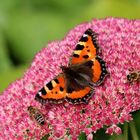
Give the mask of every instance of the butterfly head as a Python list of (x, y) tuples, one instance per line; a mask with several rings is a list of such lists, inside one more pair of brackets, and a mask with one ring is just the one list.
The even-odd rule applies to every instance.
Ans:
[(64, 66), (60, 66), (60, 67), (65, 74), (69, 69), (68, 67)]

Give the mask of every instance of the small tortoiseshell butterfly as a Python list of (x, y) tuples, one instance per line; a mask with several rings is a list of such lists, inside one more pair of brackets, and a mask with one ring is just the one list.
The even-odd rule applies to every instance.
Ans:
[(35, 99), (37, 100), (41, 103), (61, 103), (64, 101), (74, 104), (84, 103), (88, 103), (88, 101), (94, 92), (94, 91), (93, 87), (101, 84), (107, 74), (105, 63), (98, 55), (99, 53), (99, 47), (96, 40), (97, 34), (90, 29), (89, 29), (85, 31), (85, 32), (78, 42), (69, 63), (68, 67), (65, 66), (61, 66), (62, 72), (52, 80), (43, 87), (36, 95)]

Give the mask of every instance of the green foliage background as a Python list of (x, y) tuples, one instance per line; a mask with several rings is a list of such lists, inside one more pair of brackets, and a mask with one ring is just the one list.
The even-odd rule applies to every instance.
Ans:
[(103, 18), (112, 16), (115, 17), (122, 17), (130, 19), (140, 19), (140, 0), (23, 0), (25, 1), (17, 0), (0, 0), (0, 93), (13, 81), (18, 78), (22, 76), (24, 72), (28, 67), (32, 60), (35, 54), (42, 48), (50, 41), (61, 39), (65, 36), (68, 31), (73, 28), (77, 25), (83, 22), (88, 21), (94, 18)]

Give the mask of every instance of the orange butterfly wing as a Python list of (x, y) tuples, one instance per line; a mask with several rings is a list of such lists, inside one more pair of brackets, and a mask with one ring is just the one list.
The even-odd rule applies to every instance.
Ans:
[(82, 37), (80, 39), (74, 51), (70, 61), (70, 64), (74, 64), (81, 63), (86, 60), (92, 60), (90, 59), (95, 58), (99, 51), (99, 47), (96, 40), (97, 34), (90, 29), (86, 30)]
[(46, 102), (53, 103), (62, 103), (64, 100), (66, 96), (65, 81), (64, 75), (62, 74), (60, 74), (44, 86), (36, 95), (35, 99), (39, 101), (39, 102), (43, 104), (44, 103), (48, 103)]
[(66, 101), (73, 104), (86, 103), (84, 104), (88, 103), (88, 101), (94, 92), (93, 89), (89, 88), (91, 87), (86, 87), (83, 89), (78, 91), (74, 91), (71, 93), (67, 94)]
[[(96, 33), (94, 32), (90, 29), (88, 29), (83, 35), (80, 39), (78, 44), (77, 44), (70, 61), (70, 64), (68, 65), (72, 65), (85, 62), (86, 61), (93, 61), (93, 65), (91, 69), (93, 70), (93, 78), (92, 80), (94, 85), (97, 86), (102, 83), (107, 73), (105, 63), (101, 58), (97, 56), (99, 51), (99, 47), (96, 41)], [(36, 95), (35, 99), (39, 101), (40, 103), (44, 103), (48, 102), (53, 103), (61, 103), (65, 100), (70, 103), (75, 104), (83, 103), (87, 103), (87, 102), (94, 92), (92, 87), (84, 87), (86, 88), (76, 91), (71, 92), (73, 93), (67, 93), (66, 90), (66, 80), (64, 76), (64, 74), (60, 74), (43, 87)]]
[(97, 86), (101, 84), (104, 80), (108, 73), (108, 72), (106, 68), (105, 61), (104, 61), (98, 56), (96, 56), (96, 57), (92, 59), (93, 63), (92, 69), (93, 71), (93, 78), (92, 79), (94, 86)]
[(71, 93), (67, 93), (65, 87), (65, 79), (63, 74), (61, 74), (55, 78), (45, 85), (36, 95), (35, 99), (41, 103), (43, 104), (46, 103), (61, 103), (65, 100), (70, 103), (75, 104), (83, 103), (87, 103), (88, 100), (91, 96), (93, 92), (93, 90), (92, 90), (88, 87), (87, 87), (84, 89), (78, 91), (74, 91)]
[(95, 86), (96, 86), (100, 85), (103, 81), (108, 72), (107, 72), (105, 63), (98, 55), (99, 51), (99, 47), (97, 41), (97, 34), (90, 29), (86, 30), (82, 37), (80, 39), (78, 44), (77, 44), (70, 61), (70, 65), (71, 65), (84, 62), (85, 61), (92, 60), (93, 62), (92, 71), (93, 69), (93, 78), (92, 80)]

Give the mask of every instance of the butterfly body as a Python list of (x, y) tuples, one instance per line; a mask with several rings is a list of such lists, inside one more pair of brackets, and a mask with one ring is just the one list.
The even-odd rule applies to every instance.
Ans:
[(90, 85), (92, 82), (93, 75), (91, 67), (92, 67), (93, 63), (92, 61), (87, 61), (81, 64), (79, 64), (71, 65), (67, 67), (63, 66), (62, 69), (62, 70), (64, 74), (64, 76), (66, 80), (66, 92), (68, 93), (72, 93), (73, 91), (77, 91), (83, 89), (88, 86), (90, 87)]
[(98, 45), (96, 41), (96, 33), (94, 32), (90, 29), (88, 29), (83, 35), (80, 39), (73, 53), (68, 66), (61, 66), (62, 72), (52, 80), (43, 87), (36, 95), (35, 99), (39, 101), (41, 103), (51, 102), (52, 103), (61, 103), (64, 101), (66, 101), (73, 104), (86, 103), (88, 102), (94, 92), (94, 88), (95, 86), (99, 86), (104, 80), (107, 74), (106, 66), (104, 61), (97, 55), (99, 53), (99, 49)]

